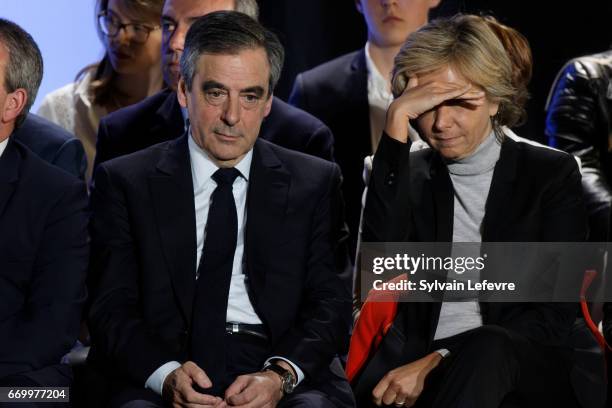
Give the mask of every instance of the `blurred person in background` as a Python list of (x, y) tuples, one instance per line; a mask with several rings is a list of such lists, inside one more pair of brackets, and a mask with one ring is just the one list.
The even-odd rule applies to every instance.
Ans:
[(104, 57), (98, 63), (85, 67), (77, 76), (76, 81), (52, 92), (45, 97), (38, 111), (40, 115), (56, 123), (70, 132), (82, 141), (86, 152), (88, 164), (86, 175), (87, 179), (91, 178), (96, 148), (96, 136), (100, 119), (109, 113), (137, 102), (161, 90), (164, 84), (162, 75), (160, 50), (162, 37), (160, 23), (163, 0), (98, 0), (96, 5), (97, 29), (105, 49)]
[[(339, 57), (300, 74), (296, 78), (289, 100), (291, 104), (308, 112), (320, 119), (330, 128), (335, 137), (334, 150), (335, 158), (343, 173), (343, 193), (346, 204), (346, 217), (351, 236), (351, 255), (354, 255), (357, 239), (362, 193), (364, 189), (362, 178), (363, 158), (374, 153), (384, 126), (385, 113), (393, 98), (390, 81), (394, 58), (409, 34), (427, 23), (430, 10), (439, 4), (441, 0), (355, 0), (356, 7), (364, 17), (368, 31), (367, 41), (364, 48)], [(419, 138), (415, 133), (413, 139)]]

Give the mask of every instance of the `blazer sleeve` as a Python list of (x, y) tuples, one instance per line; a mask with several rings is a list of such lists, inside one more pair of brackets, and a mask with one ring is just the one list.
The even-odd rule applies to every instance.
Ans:
[(52, 162), (55, 165), (69, 172), (81, 180), (85, 180), (85, 175), (87, 167), (87, 161), (84, 149), (81, 141), (75, 138), (66, 141), (58, 150)]
[(142, 315), (140, 306), (139, 276), (140, 267), (136, 256), (137, 244), (132, 237), (130, 222), (123, 185), (126, 183), (102, 163), (98, 168), (91, 197), (92, 219), (90, 228), (92, 240), (92, 257), (89, 282), (93, 296), (89, 314), (89, 326), (96, 358), (104, 359), (104, 364), (117, 370), (117, 374), (126, 377), (139, 386), (143, 386), (151, 373), (167, 362), (184, 360), (178, 351), (173, 351), (154, 334), (149, 331)]
[(309, 378), (318, 378), (318, 373), (327, 368), (334, 357), (347, 352), (351, 323), (351, 280), (350, 269), (338, 268), (338, 253), (346, 254), (347, 235), (338, 230), (338, 219), (342, 214), (342, 198), (340, 188), (340, 171), (337, 165), (329, 163), (331, 170), (328, 174), (323, 193), (317, 198), (318, 203), (312, 217), (312, 226), (308, 240), (308, 255), (303, 293), (299, 316), (294, 326), (281, 338), (271, 354), (284, 357), (296, 364)]
[(87, 193), (83, 183), (73, 178), (74, 182), (64, 189), (46, 218), (42, 236), (38, 237), (40, 244), (36, 254), (27, 296), (21, 312), (0, 322), (0, 332), (3, 338), (0, 350), (0, 377), (20, 372), (36, 370), (46, 366), (59, 364), (61, 357), (70, 350), (77, 338), (80, 326), (82, 309), (86, 296), (85, 282), (87, 271), (89, 252), (87, 229), (88, 218), (87, 207)]
[(327, 126), (322, 124), (310, 135), (308, 144), (305, 152), (312, 155), (322, 158), (329, 161), (334, 161), (334, 137), (331, 131)]
[(304, 86), (303, 74), (298, 74), (295, 79), (293, 87), (288, 100), (289, 104), (295, 106), (308, 112), (310, 112), (305, 91)]
[[(553, 167), (555, 171), (550, 173), (553, 180), (549, 185), (543, 198), (541, 228), (541, 242), (584, 242), (587, 234), (587, 226), (586, 213), (582, 197), (581, 178), (576, 161), (569, 155), (562, 155)], [(539, 343), (554, 346), (565, 344), (566, 340), (569, 335), (578, 312), (578, 304), (569, 302), (561, 303), (549, 302), (551, 303), (534, 303), (526, 304), (526, 309), (503, 325), (507, 328), (512, 329)]]
[[(379, 146), (373, 160), (372, 169), (368, 186), (363, 217), (362, 234), (362, 242), (377, 242), (408, 241), (410, 233), (409, 222), (411, 218), (408, 189), (409, 183), (409, 158), (411, 142), (403, 143), (396, 140), (383, 133)], [(398, 211), (398, 206), (402, 211)]]

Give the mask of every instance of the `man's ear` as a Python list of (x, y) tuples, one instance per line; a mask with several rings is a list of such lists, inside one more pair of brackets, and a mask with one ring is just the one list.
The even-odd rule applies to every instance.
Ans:
[(269, 114), (271, 110), (274, 97), (273, 93), (272, 95), (271, 93), (270, 95), (265, 103), (266, 103), (265, 107), (264, 108), (264, 117), (267, 117)]
[(18, 88), (18, 89), (12, 92), (7, 94), (5, 101), (4, 106), (2, 106), (1, 119), (3, 123), (14, 122), (21, 113), (25, 107), (27, 103), (28, 98), (26, 90), (22, 88)]
[(187, 93), (186, 84), (183, 78), (181, 77), (177, 85), (177, 98), (181, 107), (186, 108), (188, 104), (187, 99)]

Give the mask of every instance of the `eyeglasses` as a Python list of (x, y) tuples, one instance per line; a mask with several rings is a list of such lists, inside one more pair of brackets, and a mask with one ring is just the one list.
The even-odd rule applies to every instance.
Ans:
[(133, 41), (139, 43), (145, 43), (148, 39), (151, 31), (157, 30), (161, 26), (155, 26), (153, 27), (138, 23), (122, 23), (114, 14), (107, 12), (101, 12), (98, 16), (98, 25), (103, 34), (110, 38), (116, 37), (119, 33), (121, 29), (125, 30), (126, 34), (130, 35)]

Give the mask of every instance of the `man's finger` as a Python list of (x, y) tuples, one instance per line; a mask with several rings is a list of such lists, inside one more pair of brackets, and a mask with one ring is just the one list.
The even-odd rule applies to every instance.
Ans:
[(184, 364), (183, 366), (186, 372), (195, 383), (202, 388), (206, 389), (212, 387), (212, 382), (206, 374), (205, 371), (193, 362), (189, 361)]
[(183, 399), (186, 405), (192, 404), (197, 406), (204, 405), (213, 407), (217, 405), (222, 401), (221, 398), (210, 395), (203, 394), (199, 393), (192, 389), (188, 389), (182, 393)]
[(225, 399), (228, 400), (232, 397), (236, 395), (241, 393), (247, 387), (249, 383), (249, 376), (239, 376), (227, 389), (225, 393)]
[(254, 387), (247, 386), (239, 393), (233, 395), (228, 398), (228, 402), (233, 406), (240, 406), (248, 404), (256, 400), (259, 395)]

